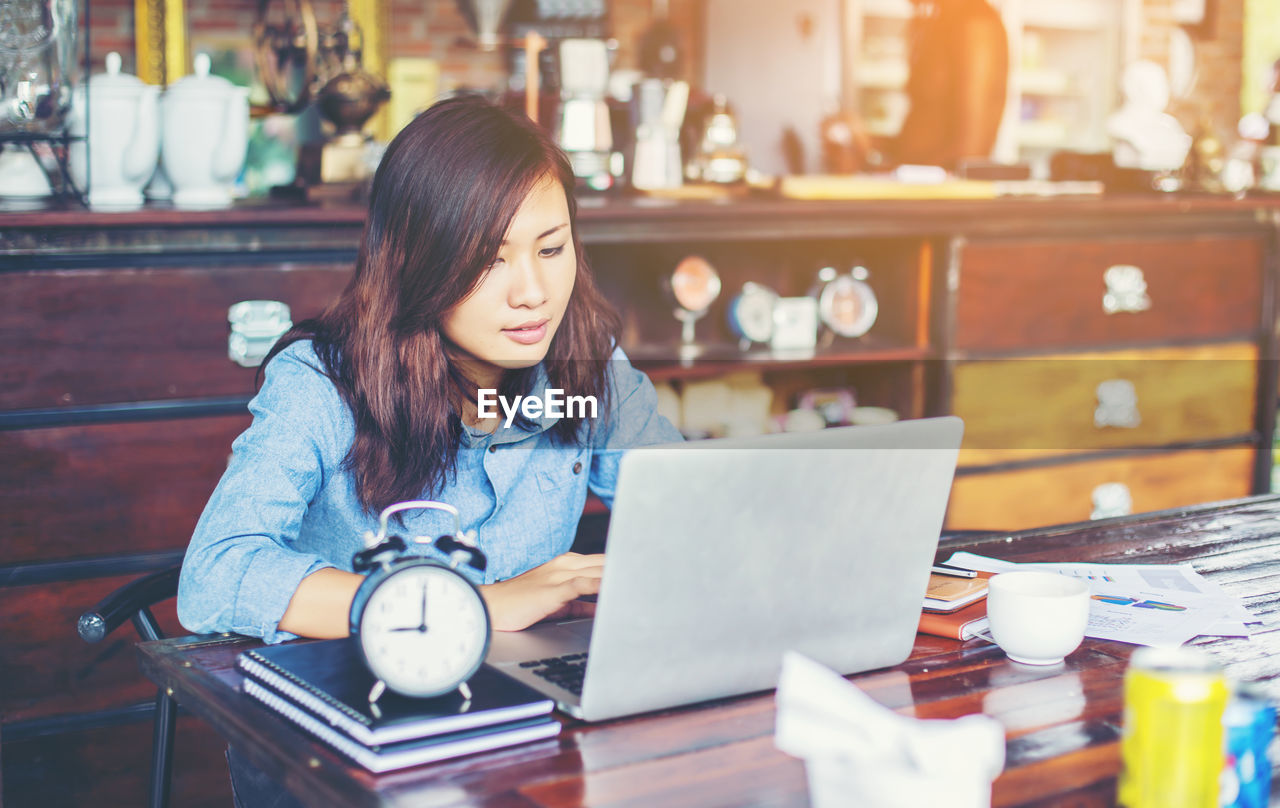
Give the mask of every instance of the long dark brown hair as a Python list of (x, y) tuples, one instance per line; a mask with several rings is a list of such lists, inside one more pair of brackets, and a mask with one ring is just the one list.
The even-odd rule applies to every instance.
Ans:
[[(375, 174), (354, 276), (344, 291), (320, 316), (296, 324), (273, 348), (266, 362), (295, 341), (310, 339), (323, 368), (354, 415), (355, 436), (343, 465), (354, 476), (357, 496), (364, 507), (374, 512), (393, 502), (437, 494), (456, 470), (456, 454), (464, 431), (459, 413), (474, 390), (450, 355), (452, 347), (441, 331), (444, 316), (478, 286), (487, 267), (494, 262), (514, 215), (530, 190), (544, 177), (551, 176), (565, 188), (577, 265), (573, 294), (543, 363), (549, 387), (564, 389), (566, 395), (595, 395), (602, 418), (609, 412), (608, 364), (620, 320), (594, 283), (578, 234), (572, 170), (562, 150), (535, 124), (473, 95), (440, 101), (412, 121), (390, 143)], [(508, 396), (529, 394), (537, 368), (505, 371), (498, 393)], [(565, 443), (583, 440), (581, 418), (563, 418), (551, 429), (554, 440)]]

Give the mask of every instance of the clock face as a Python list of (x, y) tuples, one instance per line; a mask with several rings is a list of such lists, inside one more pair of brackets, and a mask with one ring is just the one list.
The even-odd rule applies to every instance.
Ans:
[(768, 342), (772, 335), (774, 326), (774, 312), (777, 296), (771, 289), (754, 283), (747, 283), (740, 294), (730, 306), (730, 325), (732, 330), (741, 337), (754, 342)]
[(822, 320), (835, 334), (845, 337), (858, 337), (866, 334), (874, 323), (878, 313), (878, 301), (870, 286), (850, 275), (840, 275), (823, 287), (819, 297), (819, 309)]
[(688, 311), (697, 312), (705, 311), (719, 295), (721, 290), (720, 276), (709, 262), (698, 256), (688, 256), (680, 261), (670, 276), (671, 291), (677, 305)]
[(475, 672), (488, 649), (489, 621), (483, 601), (476, 589), (457, 573), (442, 566), (418, 563), (394, 569), (370, 594), (359, 619), (359, 641), (370, 670), (393, 690), (405, 695), (419, 697), (439, 695), (455, 688)]

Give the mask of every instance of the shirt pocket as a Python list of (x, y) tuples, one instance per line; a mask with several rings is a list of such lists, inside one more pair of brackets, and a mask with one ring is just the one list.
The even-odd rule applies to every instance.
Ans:
[(590, 458), (590, 449), (581, 447), (546, 449), (537, 452), (533, 462), (534, 476), (540, 491), (544, 494), (553, 494), (583, 483), (588, 477)]

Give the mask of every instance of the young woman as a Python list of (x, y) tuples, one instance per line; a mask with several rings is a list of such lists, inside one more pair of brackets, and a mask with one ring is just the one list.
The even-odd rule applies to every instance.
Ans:
[[(563, 153), (534, 125), (475, 97), (439, 102), (407, 126), (390, 144), (373, 181), (368, 217), (352, 282), (327, 312), (288, 331), (268, 357), (262, 387), (251, 403), (252, 425), (235, 441), (230, 463), (197, 525), (183, 565), (178, 596), (179, 620), (192, 632), (230, 631), (278, 642), (291, 637), (345, 637), (351, 600), (362, 579), (350, 565), (384, 506), (408, 499), (437, 499), (456, 506), (489, 560), (480, 584), (496, 630), (518, 630), (545, 618), (587, 607), (578, 598), (598, 591), (604, 556), (569, 553), (588, 488), (610, 504), (621, 452), (634, 446), (679, 440), (679, 433), (655, 411), (655, 389), (616, 349), (617, 318), (593, 283), (577, 233), (572, 171)], [(525, 396), (595, 399), (597, 411), (486, 419), (476, 403), (486, 390), (490, 401)], [(402, 535), (434, 537), (452, 529), (452, 517), (433, 510), (406, 513)]]

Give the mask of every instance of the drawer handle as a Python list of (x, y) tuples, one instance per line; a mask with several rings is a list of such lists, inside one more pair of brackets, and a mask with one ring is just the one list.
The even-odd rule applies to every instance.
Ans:
[(1102, 302), (1105, 314), (1134, 313), (1150, 310), (1151, 300), (1147, 293), (1147, 285), (1143, 272), (1139, 267), (1131, 265), (1113, 265), (1105, 270), (1103, 278), (1106, 290)]
[(1097, 519), (1128, 515), (1133, 512), (1132, 494), (1126, 484), (1118, 482), (1107, 482), (1099, 485), (1093, 489), (1091, 496), (1092, 504), (1091, 519)]
[(1125, 379), (1111, 379), (1101, 382), (1096, 389), (1097, 405), (1094, 412), (1094, 424), (1096, 428), (1114, 427), (1125, 428), (1137, 428), (1141, 423), (1141, 416), (1138, 407), (1136, 388), (1132, 382)]
[(283, 302), (267, 300), (249, 300), (236, 303), (229, 308), (228, 315), (231, 331), (228, 341), (228, 357), (243, 367), (258, 367), (275, 342), (292, 326), (290, 307)]

